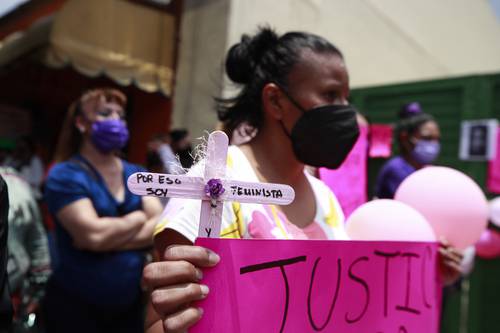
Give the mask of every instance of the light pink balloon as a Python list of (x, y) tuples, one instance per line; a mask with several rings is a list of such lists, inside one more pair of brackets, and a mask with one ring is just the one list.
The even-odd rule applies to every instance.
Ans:
[(437, 237), (445, 237), (451, 244), (459, 249), (464, 249), (478, 241), (488, 222), (488, 203), (485, 196), (479, 186), (469, 177), (463, 173), (451, 168), (431, 166), (418, 170), (405, 179), (396, 192), (395, 199), (411, 206), (423, 214), (434, 230)]
[(494, 230), (486, 229), (482, 234), (479, 240), (475, 245), (477, 255), (483, 258), (494, 258), (500, 256), (500, 233)]
[(431, 227), (422, 214), (406, 204), (394, 200), (382, 199), (368, 202), (357, 208), (350, 216), (346, 223), (346, 231), (350, 238), (354, 240), (374, 240), (397, 241), (436, 241), (436, 238)]

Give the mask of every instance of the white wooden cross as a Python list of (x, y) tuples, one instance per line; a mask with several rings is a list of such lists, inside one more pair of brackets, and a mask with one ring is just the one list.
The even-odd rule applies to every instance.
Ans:
[(187, 175), (164, 174), (141, 172), (132, 174), (128, 179), (127, 184), (131, 192), (138, 195), (145, 195), (161, 197), (171, 197), (202, 200), (198, 237), (218, 238), (220, 234), (223, 204), (224, 201), (235, 201), (243, 203), (252, 203), (286, 205), (292, 202), (295, 194), (293, 189), (287, 185), (268, 183), (261, 183), (245, 182), (226, 179), (226, 169), (228, 138), (224, 132), (216, 131), (209, 134), (205, 162), (204, 177), (194, 177)]

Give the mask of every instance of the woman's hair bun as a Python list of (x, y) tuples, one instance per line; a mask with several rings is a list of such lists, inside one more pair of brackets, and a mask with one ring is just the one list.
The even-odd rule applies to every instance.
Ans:
[(236, 83), (244, 84), (248, 83), (265, 53), (276, 45), (279, 39), (278, 35), (270, 27), (261, 27), (255, 36), (243, 35), (240, 42), (234, 45), (229, 49), (226, 60), (226, 71), (229, 78)]
[(412, 102), (406, 104), (402, 106), (399, 112), (399, 118), (401, 119), (405, 119), (410, 118), (423, 113), (420, 103), (416, 102)]

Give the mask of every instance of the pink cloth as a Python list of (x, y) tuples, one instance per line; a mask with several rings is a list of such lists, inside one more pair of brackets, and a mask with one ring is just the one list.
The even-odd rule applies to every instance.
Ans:
[(487, 179), (487, 187), (490, 192), (495, 193), (500, 193), (500, 128), (497, 132), (497, 145), (496, 149), (495, 158), (489, 162), (489, 167)]
[(391, 156), (392, 132), (392, 126), (384, 124), (372, 124), (370, 127), (370, 142), (369, 157), (374, 158), (387, 158)]
[(324, 168), (319, 168), (319, 177), (335, 194), (342, 208), (346, 218), (358, 207), (367, 201), (367, 160), (368, 138), (368, 127), (361, 126), (358, 140), (350, 153), (339, 169), (335, 170)]
[[(276, 239), (281, 237), (281, 234), (276, 234), (272, 232), (276, 227), (276, 222), (280, 223), (282, 227), (286, 230), (287, 234), (291, 236), (292, 239), (320, 239), (325, 240), (329, 238), (318, 223), (314, 222), (302, 229), (289, 222), (285, 215), (280, 211), (276, 210), (276, 218), (273, 214), (270, 206), (264, 206), (267, 214), (267, 216), (259, 211), (254, 211), (252, 214), (252, 221), (249, 223), (248, 228), (249, 233), (253, 238), (264, 239)], [(280, 221), (274, 221), (277, 217)]]

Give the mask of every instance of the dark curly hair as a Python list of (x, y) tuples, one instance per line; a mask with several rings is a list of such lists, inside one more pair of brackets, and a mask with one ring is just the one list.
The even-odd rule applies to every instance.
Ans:
[(227, 53), (225, 67), (228, 77), (235, 83), (241, 85), (241, 89), (237, 95), (231, 98), (216, 98), (218, 118), (223, 124), (224, 131), (229, 135), (241, 124), (245, 123), (250, 126), (250, 131), (257, 130), (262, 126), (263, 116), (261, 101), (261, 93), (264, 86), (268, 83), (273, 82), (283, 87), (288, 87), (288, 76), (294, 65), (302, 60), (302, 53), (306, 48), (316, 53), (333, 54), (343, 57), (339, 49), (322, 37), (307, 32), (290, 32), (280, 36), (269, 27), (260, 27), (255, 36), (243, 35), (240, 42), (232, 46)]
[(396, 138), (400, 141), (401, 133), (406, 133), (410, 136), (416, 133), (422, 125), (430, 121), (435, 121), (434, 117), (431, 115), (423, 112), (421, 107), (418, 102), (411, 102), (403, 105), (399, 112), (399, 120), (396, 125)]

